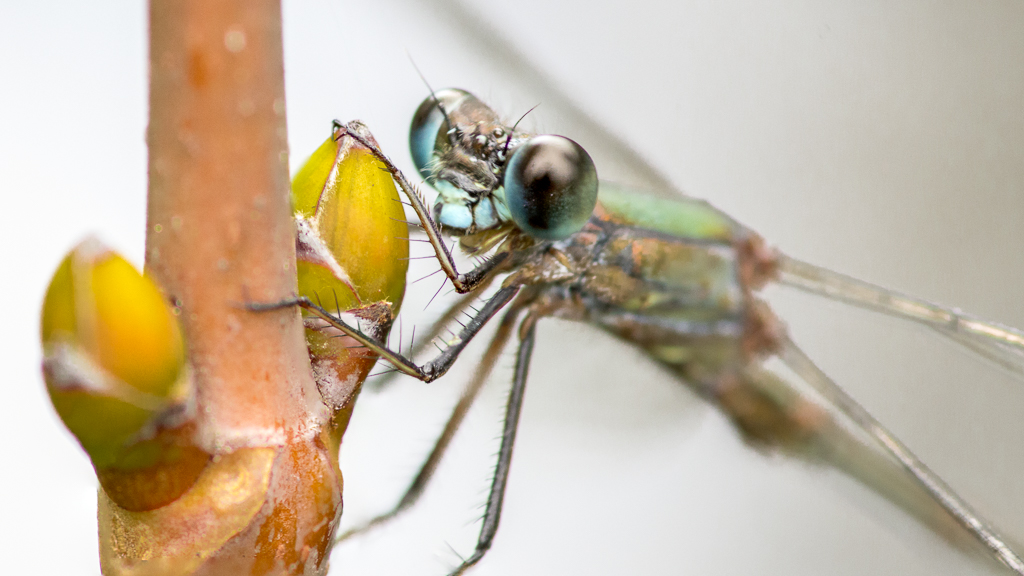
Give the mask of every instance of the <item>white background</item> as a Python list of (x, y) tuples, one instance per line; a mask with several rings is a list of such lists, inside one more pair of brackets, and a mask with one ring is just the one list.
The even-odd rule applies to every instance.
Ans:
[[(1023, 327), (1024, 230), (1024, 2), (992, 2), (526, 2), (475, 5), (472, 10), (592, 115), (655, 164), (679, 189), (709, 199), (796, 257)], [(836, 474), (757, 455), (741, 445), (726, 423), (639, 355), (589, 328), (550, 321), (541, 326), (501, 530), (492, 551), (473, 574), (931, 574), (981, 571), (884, 503)], [(0, 224), (4, 272), (2, 358), (8, 372), (0, 406), (3, 447), (0, 547), (5, 573), (96, 574), (95, 480), (87, 460), (51, 412), (39, 373), (38, 310), (47, 281), (62, 255), (85, 234), (94, 233), (141, 265), (145, 191), (146, 53), (144, 4), (125, 2), (9, 2), (0, 6)], [(293, 1), (285, 5), (286, 80), (293, 167), (328, 135), (330, 119), (362, 118), (400, 165), (408, 167), (407, 120), (427, 92), (409, 62), (410, 54), (435, 87), (458, 86), (474, 92), (512, 119), (539, 102), (526, 127), (571, 135), (591, 151), (603, 177), (639, 181), (591, 133), (572, 125), (552, 94), (525, 81), (509, 53), (484, 53), (457, 30), (465, 20), (411, 1)], [(782, 289), (769, 294), (799, 344), (981, 511), (1012, 536), (1024, 542), (1024, 387), (923, 330)], [(512, 360), (507, 356), (420, 507), (403, 518), (335, 551), (333, 574), (442, 574), (473, 549)], [(429, 387), (409, 380), (362, 399), (343, 447), (347, 525), (383, 510), (397, 498), (428, 449), (465, 377), (464, 369)], [(434, 278), (412, 286), (406, 310), (418, 313), (438, 285)]]

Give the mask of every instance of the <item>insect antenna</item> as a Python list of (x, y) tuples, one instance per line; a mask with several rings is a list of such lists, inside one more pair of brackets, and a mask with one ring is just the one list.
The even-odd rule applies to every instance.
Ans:
[(459, 132), (456, 125), (452, 123), (447, 111), (435, 94), (435, 91), (425, 77), (412, 58), (410, 53), (409, 55), (410, 62), (425, 85), (430, 93), (430, 97), (441, 112), (450, 129), (448, 133), (449, 140), (451, 145), (455, 147), (456, 141), (456, 136)]
[(540, 104), (538, 103), (525, 112), (513, 125), (509, 131), (501, 156), (503, 159), (507, 157), (507, 152), (510, 145), (511, 140), (515, 130), (519, 123), (531, 112), (537, 108)]

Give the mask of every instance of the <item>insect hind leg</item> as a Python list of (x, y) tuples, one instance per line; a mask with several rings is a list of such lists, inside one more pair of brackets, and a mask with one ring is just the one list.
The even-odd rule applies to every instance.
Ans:
[(399, 501), (391, 510), (349, 530), (335, 539), (336, 543), (365, 532), (392, 519), (415, 504), (423, 493), (465, 417), (494, 368), (511, 335), (521, 308), (513, 304), (506, 312), (481, 361), (459, 399), (434, 447), (405, 493)]
[(480, 534), (473, 554), (462, 562), (449, 576), (459, 576), (482, 559), (491, 546), (499, 525), (501, 512), (522, 405), (526, 382), (536, 334), (536, 317), (528, 316), (523, 322), (520, 329), (520, 345), (518, 351), (514, 378), (507, 405), (505, 420), (496, 468), (489, 494)]

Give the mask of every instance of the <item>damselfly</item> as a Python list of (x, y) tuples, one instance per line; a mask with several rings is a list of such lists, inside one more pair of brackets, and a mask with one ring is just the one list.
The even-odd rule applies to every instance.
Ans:
[[(663, 65), (660, 83), (635, 77), (635, 71), (630, 69), (636, 64), (629, 59), (637, 58), (641, 60), (650, 59), (655, 56), (653, 49), (662, 45), (651, 42), (646, 44), (648, 52), (626, 52), (621, 57), (619, 66), (615, 66), (615, 60), (606, 66), (618, 74), (609, 78), (597, 77), (573, 76), (571, 68), (564, 76), (560, 71), (560, 82), (578, 93), (578, 97), (584, 99), (591, 111), (615, 113), (614, 117), (603, 120), (617, 127), (617, 131), (631, 137), (632, 144), (640, 148), (649, 158), (653, 158), (662, 166), (668, 166), (676, 181), (683, 183), (685, 189), (703, 197), (710, 197), (717, 204), (727, 205), (732, 212), (740, 212), (739, 218), (747, 223), (753, 224), (760, 229), (770, 229), (766, 234), (770, 239), (779, 241), (790, 251), (811, 260), (828, 262), (833, 266), (868, 274), (885, 283), (924, 292), (938, 299), (959, 303), (964, 303), (966, 307), (973, 309), (983, 309), (988, 306), (993, 306), (985, 314), (1006, 318), (1012, 318), (1013, 308), (1004, 303), (1000, 309), (1000, 303), (983, 301), (971, 303), (971, 296), (962, 297), (954, 292), (946, 292), (952, 289), (945, 283), (946, 277), (967, 275), (976, 277), (979, 281), (992, 283), (998, 281), (1008, 281), (1016, 271), (1011, 268), (1007, 280), (1002, 280), (1002, 275), (996, 275), (986, 280), (981, 279), (981, 260), (988, 258), (997, 258), (986, 251), (978, 250), (974, 252), (977, 256), (973, 260), (969, 259), (949, 271), (933, 264), (931, 276), (916, 280), (905, 280), (901, 275), (891, 272), (873, 273), (865, 265), (865, 261), (875, 260), (880, 263), (898, 258), (891, 254), (899, 252), (899, 248), (913, 249), (917, 243), (937, 244), (943, 240), (939, 235), (913, 237), (908, 233), (904, 239), (900, 240), (879, 241), (877, 222), (885, 219), (888, 215), (876, 210), (853, 208), (850, 203), (852, 195), (859, 194), (876, 186), (885, 185), (886, 175), (890, 175), (891, 169), (884, 163), (876, 163), (876, 156), (893, 155), (902, 164), (919, 157), (923, 162), (935, 152), (940, 158), (951, 157), (967, 157), (974, 153), (970, 149), (960, 152), (958, 148), (946, 149), (938, 149), (938, 142), (942, 141), (947, 146), (955, 146), (955, 140), (948, 140), (935, 137), (935, 148), (928, 147), (925, 139), (918, 146), (924, 146), (916, 155), (903, 153), (902, 144), (898, 139), (894, 143), (892, 139), (914, 128), (912, 123), (910, 129), (904, 123), (890, 129), (898, 133), (886, 139), (886, 131), (870, 123), (872, 117), (864, 115), (863, 111), (872, 107), (859, 107), (856, 98), (863, 98), (872, 94), (871, 90), (859, 88), (880, 81), (875, 78), (876, 74), (885, 78), (897, 75), (902, 69), (897, 66), (887, 70), (883, 68), (879, 70), (878, 66), (885, 60), (881, 58), (873, 58), (874, 52), (869, 53), (867, 47), (863, 48), (861, 57), (865, 59), (864, 69), (854, 67), (852, 73), (856, 75), (851, 82), (854, 101), (843, 100), (827, 92), (816, 84), (811, 84), (804, 76), (800, 75), (798, 66), (784, 68), (785, 72), (777, 72), (778, 68), (782, 67), (782, 63), (772, 62), (765, 66), (766, 74), (778, 74), (787, 81), (793, 81), (797, 88), (811, 92), (822, 90), (822, 106), (847, 107), (850, 111), (851, 119), (863, 118), (849, 123), (830, 124), (823, 121), (824, 132), (816, 136), (812, 130), (809, 138), (818, 138), (819, 146), (829, 153), (828, 146), (836, 146), (835, 155), (848, 157), (852, 161), (856, 160), (864, 165), (867, 170), (875, 170), (878, 174), (877, 178), (863, 178), (859, 182), (852, 180), (853, 176), (846, 168), (836, 169), (828, 162), (832, 155), (827, 153), (818, 156), (814, 155), (804, 156), (805, 160), (797, 162), (788, 155), (793, 153), (785, 144), (785, 139), (779, 139), (784, 144), (777, 146), (781, 160), (773, 156), (762, 156), (768, 152), (763, 151), (755, 152), (763, 158), (759, 164), (751, 161), (750, 155), (755, 153), (750, 141), (751, 136), (741, 130), (737, 124), (758, 122), (758, 119), (751, 116), (751, 112), (742, 107), (744, 97), (753, 100), (766, 100), (779, 99), (781, 91), (773, 92), (764, 88), (766, 84), (771, 88), (771, 83), (752, 83), (751, 94), (744, 94), (744, 81), (752, 82), (756, 75), (756, 67), (752, 66), (748, 69), (741, 68), (742, 63), (732, 62), (714, 54), (707, 59), (709, 67), (722, 67), (718, 74), (722, 81), (718, 85), (714, 84), (715, 76), (709, 78), (701, 76), (699, 80), (694, 80), (693, 63), (696, 59), (685, 59), (677, 52), (670, 52), (668, 60), (677, 57), (682, 64), (677, 67), (670, 67), (666, 64)], [(806, 187), (820, 190), (823, 197), (819, 201), (812, 198), (806, 201), (810, 206), (805, 210), (811, 210), (818, 207), (817, 203), (834, 205), (844, 212), (844, 216), (833, 216), (837, 221), (833, 226), (818, 227), (816, 235), (822, 239), (809, 245), (798, 243), (795, 233), (784, 229), (773, 228), (774, 224), (766, 223), (767, 216), (752, 214), (753, 209), (745, 206), (772, 205), (783, 203), (786, 210), (797, 215), (789, 217), (788, 222), (784, 219), (779, 221), (787, 222), (787, 226), (798, 228), (805, 224), (799, 215), (803, 209), (802, 204), (796, 204), (791, 200), (785, 200), (788, 186), (794, 186), (794, 184), (781, 184), (772, 178), (775, 172), (769, 168), (758, 172), (756, 167), (768, 162), (779, 162), (779, 170), (794, 171), (805, 163), (820, 163), (822, 174), (814, 175), (814, 170), (808, 170), (809, 175), (805, 177), (815, 180)], [(794, 20), (786, 18), (785, 7), (782, 14), (774, 19), (764, 17), (764, 13), (752, 19), (761, 21), (752, 25), (742, 22), (735, 24), (739, 30), (736, 35), (728, 37), (732, 48), (721, 47), (722, 54), (731, 50), (743, 52), (747, 57), (754, 58), (759, 56), (757, 47), (761, 46), (761, 52), (769, 59), (772, 55), (765, 47), (764, 39), (754, 36), (746, 44), (742, 34), (753, 34), (760, 28), (766, 29), (765, 35), (781, 28), (788, 34), (793, 34), (803, 41), (808, 42), (807, 57), (812, 59), (810, 64), (802, 64), (813, 69), (808, 72), (808, 76), (819, 75), (823, 84), (829, 81), (831, 70), (828, 65), (833, 61), (826, 59), (829, 49), (836, 44), (836, 38), (845, 34), (850, 35), (850, 26), (844, 27), (856, 14), (839, 13), (823, 15), (815, 26), (820, 29), (820, 36), (824, 38), (818, 50), (813, 47), (817, 46), (805, 38), (815, 38), (814, 34), (802, 35), (803, 30), (794, 26), (780, 26)], [(542, 48), (534, 56), (535, 60), (542, 61), (549, 70), (561, 70), (556, 63), (560, 62), (573, 63), (571, 58), (543, 43), (544, 38), (538, 38), (533, 27), (523, 27), (529, 20), (529, 9), (523, 11), (522, 16), (516, 16), (509, 20), (510, 24), (496, 27), (500, 30), (506, 30), (529, 35), (531, 40), (537, 40)], [(704, 127), (686, 123), (686, 116), (682, 116), (683, 122), (676, 121), (680, 116), (674, 113), (678, 107), (691, 108), (702, 114), (710, 115), (719, 125), (720, 129), (735, 135), (736, 142), (730, 147), (725, 145), (699, 133)], [(941, 205), (934, 204), (933, 197), (919, 190), (930, 190), (936, 186), (927, 178), (915, 182), (901, 172), (891, 189), (905, 194), (918, 194), (916, 201), (920, 206), (920, 213), (936, 213), (942, 210)], [(701, 16), (715, 16), (697, 14), (688, 21), (694, 24), (684, 24), (678, 38), (669, 38), (663, 41), (682, 45), (688, 42), (697, 44), (695, 50), (707, 49), (703, 46), (711, 46), (711, 42), (706, 42), (699, 35), (701, 25), (719, 31), (729, 32), (731, 24), (717, 20), (711, 25), (701, 20)], [(488, 79), (487, 84), (481, 84), (476, 80), (465, 81), (463, 76), (453, 73), (437, 78), (429, 60), (424, 63), (424, 58), (429, 58), (429, 51), (427, 56), (422, 56), (423, 52), (429, 50), (427, 42), (422, 49), (416, 40), (407, 42), (432, 81), (440, 83), (463, 82), (471, 83), (476, 86), (496, 86), (490, 91), (501, 93), (506, 92), (506, 87)], [(865, 44), (872, 43), (878, 45), (877, 52), (891, 51), (889, 58), (909, 60), (905, 55), (913, 52), (913, 42), (889, 48), (888, 37), (862, 22), (862, 26), (866, 31)], [(886, 106), (889, 100), (898, 102), (908, 97), (902, 95), (909, 94), (918, 95), (909, 84), (900, 84), (898, 88), (890, 88), (888, 84), (878, 87), (877, 102), (871, 105), (888, 110)], [(903, 376), (892, 376), (885, 370), (878, 372), (869, 372), (859, 375), (855, 378), (843, 377), (843, 382), (855, 386), (864, 380), (889, 381), (888, 387), (912, 386), (914, 382), (904, 382), (907, 378)], [(666, 136), (661, 141), (651, 140), (637, 140), (630, 128), (634, 123), (649, 126), (657, 123), (657, 118), (671, 118), (662, 131)], [(646, 103), (634, 109), (627, 105), (630, 100), (623, 99), (615, 100), (616, 96), (604, 94), (610, 90), (608, 82), (627, 82), (637, 94), (637, 101)], [(633, 51), (644, 45), (643, 38), (625, 35), (636, 26), (625, 25), (614, 35), (605, 36), (609, 46), (620, 43), (634, 47)], [(874, 364), (876, 360), (873, 352), (867, 351), (868, 345), (855, 339), (848, 340), (844, 347), (856, 346), (866, 348), (860, 354), (858, 349), (851, 349), (846, 355), (853, 358), (852, 364)], [(548, 124), (557, 122), (558, 114), (551, 112), (552, 101), (546, 98), (539, 98), (533, 102), (523, 96), (519, 100), (525, 104), (521, 110), (540, 100), (542, 106), (536, 116)], [(639, 12), (651, 15), (657, 14), (657, 17), (651, 16), (650, 20), (658, 26), (659, 33), (653, 33), (652, 36), (665, 38), (664, 22), (679, 20), (671, 15), (666, 15), (663, 10), (650, 8)], [(653, 529), (658, 533), (663, 532), (667, 535), (677, 534), (683, 530), (690, 531), (679, 527), (691, 525), (690, 518), (677, 517), (670, 523), (663, 521), (660, 529)], [(421, 28), (432, 31), (427, 36), (447, 36), (439, 32), (438, 26), (444, 26), (446, 18), (442, 18), (439, 22), (422, 23), (418, 22), (415, 26), (405, 26), (401, 21), (399, 25), (403, 31), (409, 32), (408, 28)], [(794, 101), (805, 103), (795, 105), (806, 111), (808, 115), (816, 119), (821, 116), (821, 111), (814, 107), (814, 99)], [(620, 354), (612, 357), (605, 354), (591, 362), (616, 365), (624, 361), (635, 362), (637, 360), (624, 360)], [(813, 547), (825, 549), (827, 544), (805, 544), (801, 539), (798, 543), (789, 548), (794, 554), (798, 551), (813, 555), (812, 551), (802, 549)], [(907, 273), (929, 267), (918, 263), (925, 254), (911, 257), (905, 266)], [(848, 220), (853, 220), (864, 228), (863, 237), (849, 236), (848, 227)], [(973, 114), (986, 104), (964, 99), (964, 114)], [(453, 51), (450, 58), (459, 62), (464, 71), (471, 68), (472, 63), (463, 54)], [(863, 149), (859, 148), (848, 139), (848, 132), (861, 129), (867, 132), (859, 142)], [(368, 106), (349, 104), (345, 110), (357, 111), (361, 114), (372, 114), (372, 103)], [(732, 111), (712, 106), (715, 92), (718, 89), (717, 97), (732, 104)], [(885, 419), (893, 426), (899, 426), (903, 414), (913, 411), (909, 408)], [(759, 125), (763, 131), (786, 129), (784, 125), (765, 122)], [(958, 418), (957, 412), (932, 417), (937, 421), (950, 421)], [(886, 14), (879, 17), (878, 26), (882, 27), (894, 17), (898, 18), (900, 14)], [(925, 356), (923, 360), (924, 364), (946, 361), (943, 357), (936, 358), (936, 353), (932, 352), (931, 356)], [(1003, 140), (1002, 149), (1004, 154), (1013, 149), (1015, 140)], [(709, 146), (708, 153), (703, 155), (691, 153), (691, 147)], [(591, 147), (577, 131), (558, 130), (570, 135)], [(767, 526), (770, 540), (774, 541), (770, 521), (753, 520), (762, 526)], [(717, 530), (703, 530), (719, 536), (718, 541), (731, 532), (725, 529)], [(583, 29), (591, 28), (593, 14), (580, 14), (586, 24)], [(919, 20), (928, 20), (921, 14), (928, 11), (920, 7), (917, 12), (911, 8), (904, 8), (906, 12), (922, 16)], [(969, 195), (979, 188), (974, 184), (964, 184), (964, 195)], [(740, 199), (739, 196), (730, 196), (756, 190), (758, 196)], [(892, 324), (884, 324), (875, 330), (883, 333), (879, 337), (887, 335)], [(967, 472), (963, 474), (967, 479), (968, 484), (980, 474), (985, 472)], [(952, 57), (958, 52), (952, 49), (948, 55), (938, 57), (939, 59), (956, 63)], [(875, 548), (868, 547), (855, 553), (861, 556), (870, 556)], [(823, 318), (819, 321), (827, 326), (841, 326), (837, 321)], [(720, 180), (711, 180), (714, 171), (710, 168), (714, 168), (726, 175)], [(998, 373), (982, 372), (984, 380), (988, 381), (998, 377)], [(942, 125), (936, 121), (942, 118), (932, 118), (936, 132), (944, 133)], [(985, 413), (972, 412), (970, 418), (974, 420), (983, 420)], [(795, 126), (804, 127), (800, 122), (800, 113), (795, 113), (793, 122)], [(932, 90), (945, 94), (949, 93), (951, 89), (935, 86)], [(923, 385), (919, 393), (926, 398), (930, 389), (928, 385)], [(753, 179), (761, 178), (765, 185), (758, 187), (757, 183), (747, 178), (750, 173)], [(607, 553), (602, 556), (606, 557), (625, 555), (625, 549), (630, 548), (624, 544), (622, 554)], [(663, 459), (673, 460), (679, 456), (671, 452), (663, 455)], [(537, 22), (539, 30), (547, 30), (548, 21)], [(820, 314), (832, 314), (834, 308), (822, 307)], [(658, 93), (673, 94), (659, 100), (651, 95)], [(852, 74), (840, 66), (845, 62), (840, 60), (837, 66), (840, 73)], [(678, 82), (689, 84), (687, 91), (673, 85)], [(692, 524), (706, 527), (708, 521), (693, 520)], [(506, 523), (503, 529), (503, 538), (509, 537), (509, 525)], [(666, 137), (671, 136), (676, 139), (675, 148), (671, 147)], [(993, 174), (990, 168), (991, 164), (982, 163), (983, 171)], [(400, 107), (388, 105), (388, 112), (393, 115)], [(522, 546), (517, 550), (509, 550), (512, 555), (526, 552)], [(852, 565), (855, 561), (838, 560), (838, 565)], [(884, 113), (874, 119), (880, 123), (888, 119)], [(993, 512), (1001, 513), (1001, 505), (997, 499)], [(769, 114), (780, 114), (778, 105), (774, 110), (768, 105)], [(502, 103), (501, 109), (507, 111), (518, 109)], [(982, 482), (975, 490), (987, 491), (988, 487)], [(911, 353), (905, 353), (904, 364), (915, 356)], [(965, 359), (965, 363), (983, 370), (980, 365)], [(677, 514), (687, 514), (691, 508), (682, 507)], [(786, 522), (786, 512), (782, 512), (782, 516), (777, 519), (779, 523)], [(599, 161), (602, 173), (606, 171), (607, 162)], [(841, 240), (843, 233), (847, 233), (846, 242), (851, 247), (846, 247)], [(572, 518), (566, 518), (564, 526), (573, 526)], [(988, 75), (1000, 76), (998, 69), (992, 69)], [(950, 125), (957, 125), (958, 118), (950, 117)], [(758, 546), (747, 542), (741, 547), (756, 548)], [(707, 158), (715, 164), (707, 167), (703, 162)], [(587, 63), (587, 59), (578, 59), (579, 67)], [(844, 532), (839, 532), (833, 539), (846, 537)], [(582, 360), (587, 359), (586, 355), (578, 352), (577, 357)], [(796, 55), (786, 51), (786, 56), (795, 60)], [(377, 126), (380, 122), (371, 116), (372, 125)], [(385, 142), (385, 147), (396, 147), (398, 144)], [(901, 221), (890, 223), (892, 227), (903, 225)], [(857, 256), (859, 250), (864, 250), (868, 256)], [(1000, 494), (1013, 494), (1012, 490), (1004, 489)], [(962, 166), (959, 170), (966, 173), (970, 166)], [(959, 232), (951, 226), (949, 233), (954, 235)], [(604, 60), (609, 57), (608, 52), (600, 52)], [(831, 254), (836, 250), (848, 250), (837, 255)], [(699, 103), (686, 98), (703, 98)], [(877, 354), (887, 354), (886, 350), (882, 347)], [(917, 378), (930, 380), (931, 376), (917, 376)], [(822, 212), (817, 212), (816, 220), (820, 221)], [(613, 530), (608, 528), (600, 530), (610, 534)], [(397, 58), (404, 58), (399, 47)], [(978, 235), (988, 230), (977, 230), (974, 235)], [(942, 35), (942, 29), (933, 31), (937, 35)], [(777, 189), (782, 195), (777, 197), (773, 195)], [(523, 520), (529, 526), (532, 521), (528, 518)], [(671, 103), (673, 98), (677, 99), (674, 109)], [(927, 65), (927, 59), (922, 56), (920, 60)], [(879, 526), (878, 530), (885, 534), (885, 528)], [(514, 474), (513, 481), (523, 478)], [(667, 494), (664, 499), (674, 498), (672, 494)], [(521, 451), (518, 458), (523, 458), (526, 453)], [(897, 30), (903, 30), (900, 26), (891, 25)], [(693, 39), (695, 28), (697, 32), (697, 40)], [(906, 113), (910, 114), (913, 107), (908, 107)], [(808, 228), (814, 227), (817, 223), (809, 223)], [(945, 245), (948, 251), (950, 245), (955, 243), (951, 242)], [(415, 10), (411, 5), (403, 9)], [(972, 75), (972, 80), (977, 84), (977, 78)], [(821, 342), (826, 342), (825, 336), (821, 336)], [(826, 341), (830, 344), (835, 341), (830, 338)], [(499, 537), (499, 546), (505, 542)], [(971, 8), (969, 12), (979, 10), (979, 8)], [(925, 70), (921, 75), (929, 70), (927, 66), (923, 66)], [(812, 338), (812, 345), (819, 343)], [(735, 170), (736, 174), (730, 174), (729, 170)], [(1007, 178), (1004, 174), (995, 178)], [(894, 214), (898, 207), (890, 209)], [(296, 91), (292, 90), (291, 95), (295, 97)], [(835, 236), (829, 235), (834, 228)], [(966, 389), (973, 385), (963, 384)], [(816, 352), (816, 357), (820, 357), (822, 353)], [(924, 24), (915, 21), (915, 26)], [(946, 210), (951, 210), (947, 201)], [(807, 306), (817, 306), (817, 303), (812, 303)], [(410, 13), (409, 20), (415, 21)], [(1011, 212), (1007, 217), (1012, 215), (1013, 208), (1009, 208)], [(634, 531), (644, 532), (637, 527)], [(926, 76), (930, 82), (933, 76)], [(578, 552), (574, 555), (578, 557), (582, 555)], [(571, 384), (562, 382), (565, 387)], [(742, 525), (743, 519), (736, 522)], [(823, 213), (827, 219), (829, 213)], [(570, 370), (561, 374), (570, 374)], [(586, 45), (590, 50), (593, 45)], [(962, 211), (969, 211), (966, 206)], [(818, 568), (819, 573), (825, 568)], [(685, 96), (690, 93), (696, 96)], [(927, 90), (921, 94), (929, 94)], [(873, 141), (873, 137), (881, 140)], [(844, 257), (849, 264), (843, 262)], [(807, 337), (800, 340), (806, 342)], [(801, 182), (795, 182), (797, 187)], [(830, 196), (828, 191), (834, 191)], [(530, 409), (528, 404), (527, 409), (528, 414)], [(1012, 18), (1004, 19), (1009, 22)], [(953, 37), (960, 38), (954, 33)], [(602, 9), (595, 8), (595, 12)], [(441, 28), (447, 32), (448, 28)], [(500, 70), (504, 74), (507, 70)], [(885, 213), (889, 209), (880, 211)], [(999, 226), (997, 222), (992, 226)], [(517, 18), (525, 21), (516, 21)], [(935, 171), (944, 174), (950, 173)], [(951, 178), (947, 175), (942, 178)], [(560, 514), (569, 514), (564, 511)], [(662, 548), (669, 547), (663, 544)], [(908, 69), (912, 67), (907, 63)], [(792, 28), (797, 28), (795, 33)], [(543, 58), (538, 54), (544, 54)], [(965, 161), (965, 165), (971, 163)], [(570, 502), (575, 500), (568, 498)], [(537, 523), (537, 519), (531, 523)], [(466, 49), (467, 54), (471, 51)], [(880, 36), (883, 41), (879, 41)]]
[[(432, 93), (415, 113), (410, 139), (413, 158), (421, 174), (439, 193), (430, 211), (409, 181), (381, 154), (408, 197), (446, 274), (460, 293), (481, 293), (497, 278), (504, 279), (436, 358), (421, 366), (352, 328), (317, 304), (301, 298), (299, 304), (360, 340), (405, 373), (428, 382), (443, 376), (480, 329), (505, 308), (501, 323), (485, 355), (484, 364), (457, 407), (441, 439), (407, 496), (410, 501), (427, 481), (490, 370), (515, 332), (520, 342), (498, 462), (476, 551), (452, 573), (461, 574), (483, 558), (497, 533), (539, 319), (554, 317), (590, 323), (636, 346), (725, 413), (752, 446), (834, 466), (850, 474), (952, 540), (961, 540), (961, 530), (1014, 571), (1024, 576), (1024, 562), (1004, 537), (828, 376), (789, 338), (784, 325), (756, 295), (767, 283), (776, 282), (919, 322), (1011, 371), (1024, 374), (1024, 333), (849, 278), (786, 256), (766, 246), (758, 235), (704, 202), (690, 199), (662, 200), (601, 183), (599, 200), (597, 170), (587, 151), (565, 136), (518, 134), (471, 93), (452, 89)], [(485, 256), (472, 271), (460, 274), (441, 234), (457, 235), (463, 250)], [(350, 137), (372, 146), (355, 132), (338, 126), (338, 137)], [(460, 316), (469, 306), (465, 298), (454, 309)], [(768, 369), (770, 361), (781, 361), (785, 371)]]

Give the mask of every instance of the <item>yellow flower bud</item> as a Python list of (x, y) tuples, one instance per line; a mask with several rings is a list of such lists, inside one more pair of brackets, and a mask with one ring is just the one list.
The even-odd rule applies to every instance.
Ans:
[[(157, 286), (120, 256), (108, 250), (95, 240), (85, 240), (60, 263), (47, 291), (42, 310), (41, 335), (44, 351), (44, 374), (51, 400), (61, 418), (90, 456), (97, 470), (113, 465), (122, 454), (128, 442), (182, 391), (174, 389), (184, 367), (184, 347), (177, 321)], [(132, 462), (133, 467), (146, 462)]]
[[(408, 228), (395, 184), (383, 164), (371, 152), (344, 132), (351, 130), (373, 143), (373, 137), (362, 123), (353, 122), (336, 132), (319, 147), (293, 178), (292, 191), (298, 231), (297, 246), (298, 293), (329, 309), (352, 313), (362, 319), (361, 327), (376, 338), (383, 338), (399, 308), (404, 292), (408, 261)], [(316, 382), (326, 404), (335, 410), (335, 439), (340, 440), (361, 384), (377, 358), (318, 319), (307, 318), (306, 337)]]
[[(382, 163), (352, 138), (332, 136), (320, 146), (295, 175), (292, 185), (293, 200), (299, 227), (299, 292), (315, 301), (319, 298), (331, 308), (336, 295), (342, 311), (381, 301), (388, 301), (396, 314), (403, 298), (408, 264), (408, 227), (394, 182)], [(348, 129), (359, 130), (361, 135), (372, 141), (372, 136), (362, 124), (351, 123)]]

